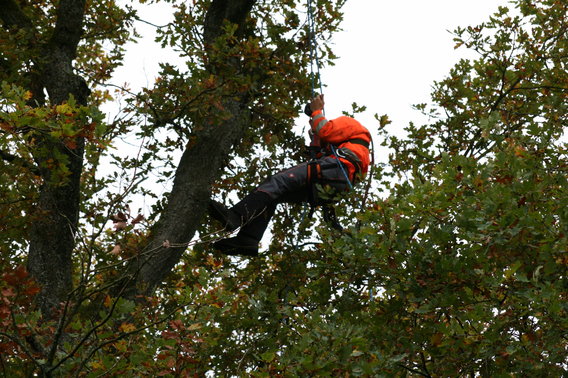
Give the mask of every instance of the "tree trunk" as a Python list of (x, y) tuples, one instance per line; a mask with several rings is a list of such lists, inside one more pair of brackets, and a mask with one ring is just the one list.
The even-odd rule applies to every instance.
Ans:
[(185, 150), (180, 160), (176, 173), (172, 190), (163, 213), (153, 230), (150, 241), (146, 250), (152, 252), (138, 260), (135, 269), (137, 273), (137, 294), (149, 295), (159, 283), (164, 279), (179, 260), (186, 247), (164, 247), (166, 240), (170, 244), (179, 244), (189, 242), (193, 236), (203, 217), (210, 195), (210, 186), (219, 175), (220, 170), (228, 158), (228, 152), (234, 143), (242, 137), (244, 128), (248, 122), (248, 112), (241, 103), (234, 101), (225, 104), (225, 108), (231, 111), (233, 117), (224, 123), (206, 128), (199, 134), (198, 143)]
[[(225, 100), (222, 104), (231, 116), (219, 125), (209, 125), (205, 119), (202, 125), (196, 125), (195, 143), (185, 150), (179, 164), (166, 208), (152, 232), (147, 249), (158, 248), (152, 253), (141, 257), (132, 268), (136, 274), (136, 279), (130, 282), (126, 295), (149, 294), (164, 279), (179, 260), (185, 248), (162, 248), (162, 244), (167, 240), (171, 243), (182, 243), (190, 240), (200, 222), (210, 194), (210, 187), (226, 161), (231, 148), (242, 136), (249, 119), (246, 95), (239, 94)], [(37, 299), (44, 315), (49, 316), (54, 307), (66, 300), (72, 289), (72, 254), (75, 247), (75, 233), (77, 229), (80, 205), (80, 179), (82, 172), (85, 141), (82, 137), (75, 140), (76, 147), (70, 148), (60, 141), (47, 137), (38, 137), (34, 157), (43, 180), (35, 210), (30, 216), (31, 221), (28, 269), (42, 289)], [(45, 88), (51, 105), (61, 104), (73, 96), (77, 104), (86, 105), (89, 90), (84, 80), (73, 72), (73, 63), (82, 34), (85, 0), (61, 0), (58, 5), (56, 26), (51, 37), (46, 41), (35, 66), (37, 72), (32, 83), (35, 100), (41, 105)], [(206, 46), (210, 44), (223, 33), (223, 24), (226, 20), (239, 26), (243, 25), (256, 0), (213, 0), (206, 16), (203, 35)], [(13, 29), (33, 29), (33, 25), (14, 0), (0, 0), (4, 26)], [(55, 155), (65, 156), (71, 173), (63, 183), (56, 180), (46, 164)], [(41, 41), (33, 41), (37, 47)]]
[[(75, 246), (74, 235), (78, 221), (80, 193), (80, 179), (82, 171), (85, 140), (81, 137), (76, 140), (76, 148), (71, 149), (58, 140), (46, 136), (37, 137), (34, 155), (43, 183), (39, 190), (39, 197), (33, 214), (31, 214), (30, 243), (28, 261), (28, 270), (40, 285), (41, 291), (37, 298), (43, 314), (49, 316), (50, 310), (59, 303), (65, 300), (72, 287), (72, 252)], [(76, 49), (81, 37), (85, 4), (85, 0), (61, 0), (58, 6), (56, 26), (45, 47), (35, 61), (39, 75), (34, 75), (31, 84), (37, 104), (43, 105), (43, 88), (47, 91), (51, 105), (62, 104), (72, 94), (78, 104), (86, 105), (89, 90), (83, 79), (73, 73), (72, 63), (76, 56)], [(7, 28), (33, 30), (34, 26), (13, 0), (1, 0), (0, 4), (4, 7), (2, 18)], [(64, 184), (55, 180), (46, 163), (56, 152), (61, 156), (67, 156), (70, 174)], [(40, 44), (39, 40), (31, 43)]]
[[(181, 244), (190, 241), (201, 221), (209, 199), (211, 184), (219, 175), (221, 170), (228, 159), (230, 148), (242, 138), (244, 129), (250, 123), (250, 112), (248, 108), (248, 98), (244, 93), (222, 103), (224, 108), (232, 116), (221, 124), (211, 125), (205, 120), (203, 125), (197, 125), (195, 138), (197, 142), (187, 148), (180, 159), (167, 205), (152, 232), (146, 251), (152, 251), (137, 260), (131, 271), (136, 276), (134, 289), (131, 285), (126, 296), (151, 294), (158, 284), (162, 282), (178, 261), (187, 247), (164, 247), (166, 240), (170, 244)], [(241, 0), (237, 1), (217, 0), (212, 3), (205, 20), (204, 37), (206, 45), (210, 44), (221, 34), (224, 19), (234, 23), (241, 27), (256, 0)]]

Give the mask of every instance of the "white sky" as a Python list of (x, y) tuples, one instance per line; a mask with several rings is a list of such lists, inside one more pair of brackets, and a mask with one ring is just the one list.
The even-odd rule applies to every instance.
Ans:
[[(418, 122), (422, 119), (419, 113), (411, 108), (412, 104), (428, 102), (431, 86), (435, 80), (441, 80), (458, 60), (468, 53), (463, 47), (455, 51), (451, 33), (457, 26), (475, 25), (484, 21), (501, 5), (506, 5), (506, 0), (388, 0), (349, 0), (344, 8), (345, 17), (342, 29), (333, 39), (334, 51), (339, 57), (335, 66), (322, 69), (321, 73), (326, 97), (326, 117), (333, 118), (340, 115), (342, 110), (350, 110), (353, 102), (367, 106), (368, 111), (357, 118), (370, 129), (376, 129), (376, 122), (373, 118), (374, 113), (387, 114), (393, 123), (390, 127), (394, 131), (399, 131), (412, 120)], [(154, 44), (154, 28), (139, 22), (135, 25), (144, 37), (139, 43), (129, 45), (124, 66), (117, 71), (114, 83), (121, 84), (127, 82), (134, 89), (153, 84), (158, 71), (158, 62), (163, 61), (175, 62), (175, 56)], [(146, 6), (141, 7), (140, 18), (162, 26), (171, 20), (171, 14), (164, 5)], [(298, 122), (305, 122), (304, 116)]]
[(368, 113), (359, 120), (374, 129), (373, 114), (387, 114), (394, 123), (390, 126), (401, 130), (409, 121), (421, 118), (411, 105), (429, 101), (431, 87), (434, 81), (440, 81), (457, 61), (468, 53), (464, 48), (454, 49), (453, 37), (450, 32), (459, 26), (476, 25), (487, 20), (498, 7), (507, 3), (503, 0), (408, 0), (402, 1), (370, 0), (349, 0), (345, 8), (344, 31), (335, 37), (335, 51), (340, 57), (335, 67), (328, 68), (322, 74), (322, 80), (327, 86), (327, 116), (332, 117), (335, 110), (350, 109), (353, 101), (368, 107)]

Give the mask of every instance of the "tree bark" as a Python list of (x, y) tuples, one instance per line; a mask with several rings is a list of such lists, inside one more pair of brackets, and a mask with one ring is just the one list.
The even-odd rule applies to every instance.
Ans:
[(237, 25), (239, 27), (238, 31), (242, 33), (244, 29), (243, 24), (257, 0), (214, 0), (208, 10), (204, 23), (204, 41), (206, 46), (212, 44), (216, 38), (222, 34), (222, 27), (225, 20)]
[(190, 241), (201, 221), (209, 199), (211, 185), (226, 162), (231, 148), (243, 135), (243, 131), (249, 121), (249, 113), (245, 104), (232, 100), (224, 104), (225, 108), (231, 111), (232, 118), (221, 124), (205, 128), (199, 134), (197, 143), (184, 151), (177, 168), (172, 190), (162, 215), (153, 230), (146, 250), (151, 252), (137, 260), (136, 270), (136, 294), (150, 295), (158, 284), (164, 280), (178, 261), (187, 247), (170, 247), (164, 246), (166, 242), (170, 244), (182, 244)]
[[(248, 100), (246, 94), (238, 94), (224, 102), (223, 107), (232, 115), (226, 121), (216, 125), (210, 125), (205, 120), (203, 125), (196, 125), (196, 143), (186, 148), (181, 158), (176, 172), (172, 189), (166, 206), (159, 220), (152, 231), (146, 251), (153, 251), (138, 259), (133, 269), (136, 275), (135, 288), (127, 289), (128, 295), (150, 295), (159, 283), (163, 281), (181, 257), (187, 247), (165, 247), (164, 242), (171, 244), (181, 244), (190, 241), (201, 221), (210, 196), (211, 185), (219, 175), (221, 170), (226, 163), (232, 146), (242, 138), (244, 129), (250, 123), (250, 112), (248, 108)], [(222, 27), (225, 20), (237, 24), (240, 30), (256, 0), (214, 0), (206, 16), (204, 28), (204, 40), (207, 46), (222, 34)]]
[[(76, 148), (69, 148), (60, 141), (53, 138), (37, 136), (34, 158), (43, 181), (39, 191), (38, 201), (33, 212), (30, 216), (32, 223), (30, 227), (30, 242), (27, 269), (40, 285), (41, 291), (38, 297), (38, 303), (44, 315), (49, 316), (52, 308), (65, 300), (72, 287), (72, 253), (75, 246), (74, 237), (78, 222), (80, 194), (80, 180), (83, 164), (84, 138), (76, 138)], [(57, 20), (53, 33), (41, 49), (41, 55), (35, 61), (37, 71), (31, 84), (32, 91), (39, 100), (38, 104), (43, 103), (43, 89), (47, 90), (51, 105), (64, 103), (72, 94), (78, 104), (85, 105), (90, 92), (84, 80), (73, 72), (72, 63), (76, 56), (77, 46), (81, 38), (85, 4), (85, 0), (61, 0), (57, 9)], [(1, 17), (5, 27), (11, 29), (33, 29), (33, 24), (14, 0), (0, 0), (3, 11)], [(64, 183), (57, 182), (45, 163), (56, 153), (67, 158), (70, 174)], [(37, 49), (43, 41), (34, 40), (29, 47)]]

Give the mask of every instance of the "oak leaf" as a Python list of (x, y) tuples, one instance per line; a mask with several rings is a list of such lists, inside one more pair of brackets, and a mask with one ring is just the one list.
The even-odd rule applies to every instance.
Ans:
[(120, 244), (116, 244), (110, 252), (110, 254), (115, 255), (115, 256), (120, 254), (122, 251), (121, 245)]

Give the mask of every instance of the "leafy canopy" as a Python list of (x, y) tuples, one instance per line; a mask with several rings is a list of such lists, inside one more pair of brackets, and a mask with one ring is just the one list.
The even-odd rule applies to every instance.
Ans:
[[(408, 124), (405, 139), (390, 135), (388, 116), (377, 117), (378, 141), (390, 151), (389, 164), (375, 167), (374, 183), (379, 189), (368, 198), (365, 210), (359, 212), (360, 196), (355, 195), (338, 208), (347, 232), (341, 234), (302, 218), (302, 208), (283, 207), (274, 224), (267, 252), (252, 260), (215, 256), (205, 242), (216, 225), (204, 221), (198, 229), (201, 238), (190, 246), (159, 288), (142, 304), (107, 289), (123, 278), (129, 262), (152, 250), (146, 247), (152, 226), (167, 210), (167, 199), (144, 184), (155, 177), (169, 189), (178, 172), (176, 153), (203, 140), (197, 137), (206, 125), (222, 122), (230, 116), (225, 98), (246, 98), (252, 109), (249, 127), (230, 153), (232, 159), (211, 189), (215, 196), (245, 193), (270, 171), (299, 159), (300, 137), (292, 133), (293, 119), (308, 94), (308, 50), (304, 8), (294, 1), (256, 3), (241, 29), (227, 23), (206, 52), (203, 32), (210, 1), (174, 4), (175, 20), (159, 31), (158, 41), (177, 50), (186, 61), (185, 67), (165, 63), (156, 84), (134, 95), (125, 90), (126, 106), (114, 121), (105, 123), (97, 107), (114, 93), (99, 86), (87, 107), (72, 102), (31, 107), (23, 70), (30, 53), (17, 38), (3, 33), (2, 39), (11, 42), (10, 75), (3, 76), (1, 149), (17, 159), (3, 161), (1, 215), (12, 214), (1, 230), (2, 282), (0, 350), (4, 371), (13, 375), (32, 373), (188, 376), (192, 375), (319, 376), (467, 376), (562, 376), (566, 369), (568, 326), (566, 289), (568, 197), (565, 128), (567, 120), (567, 9), (563, 1), (516, 0), (490, 17), (487, 23), (455, 30), (456, 48), (468, 48), (478, 53), (476, 60), (461, 60), (442, 81), (433, 84), (432, 103), (415, 106), (432, 120), (424, 125)], [(34, 173), (34, 154), (43, 153), (33, 142), (36, 133), (72, 144), (77, 134), (87, 141), (86, 165), (83, 171), (79, 241), (73, 254), (75, 291), (51, 324), (32, 304), (40, 289), (23, 268), (10, 268), (24, 263), (29, 209), (37, 195), (35, 188), (46, 179)], [(85, 36), (76, 63), (92, 83), (107, 81), (121, 56), (136, 11), (94, 2), (88, 7)], [(325, 43), (339, 24), (341, 2), (317, 1), (317, 23), (321, 58), (335, 58)], [(39, 34), (52, 27), (54, 4), (40, 3), (30, 10)], [(154, 212), (141, 219), (125, 205), (137, 192), (155, 199)], [(143, 146), (132, 158), (112, 148), (125, 135)], [(65, 183), (67, 162), (53, 155), (53, 181)], [(111, 159), (116, 172), (100, 171), (103, 159)], [(117, 230), (109, 228), (110, 215)]]

